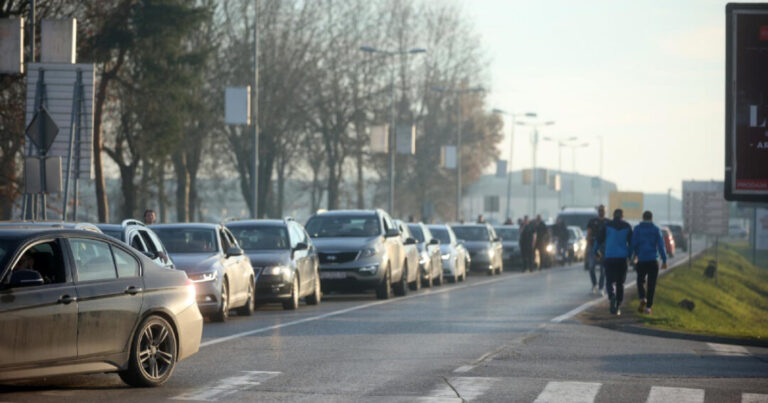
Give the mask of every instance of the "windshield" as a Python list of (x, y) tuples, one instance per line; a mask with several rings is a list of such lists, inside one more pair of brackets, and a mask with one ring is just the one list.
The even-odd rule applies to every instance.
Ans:
[(497, 235), (504, 241), (519, 241), (519, 229), (515, 228), (497, 228), (496, 231)]
[(312, 238), (345, 237), (371, 237), (381, 235), (381, 232), (377, 216), (372, 214), (371, 215), (349, 216), (346, 215), (342, 216), (331, 215), (327, 216), (317, 216), (313, 217), (307, 222), (306, 229)]
[(420, 225), (408, 225), (408, 227), (413, 236), (419, 243), (423, 243), (425, 240), (424, 234)]
[(592, 218), (596, 218), (598, 216), (596, 212), (594, 213), (572, 214), (562, 214), (557, 217), (562, 220), (566, 226), (578, 226), (583, 230), (587, 230), (588, 223)]
[(212, 229), (196, 228), (184, 228), (179, 227), (175, 228), (153, 228), (155, 232), (161, 240), (169, 253), (211, 253), (216, 252), (217, 248), (216, 232)]
[(242, 249), (249, 251), (256, 250), (276, 250), (289, 249), (290, 242), (286, 228), (279, 226), (256, 226), (250, 227), (240, 226), (228, 227), (238, 241)]
[(451, 243), (450, 239), (450, 236), (447, 230), (443, 228), (433, 228), (435, 229), (430, 229), (430, 233), (431, 231), (433, 237), (438, 239), (441, 243), (442, 244), (449, 244)]
[(490, 236), (486, 227), (466, 227), (458, 226), (452, 228), (457, 238), (467, 241), (490, 241)]

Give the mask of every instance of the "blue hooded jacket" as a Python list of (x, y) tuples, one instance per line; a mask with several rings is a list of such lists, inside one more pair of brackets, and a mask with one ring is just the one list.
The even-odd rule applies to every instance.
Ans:
[(632, 242), (632, 227), (626, 221), (619, 219), (613, 219), (605, 224), (598, 236), (595, 246), (595, 250), (604, 249), (604, 258), (609, 259), (627, 259), (630, 255), (630, 246)]
[(651, 222), (645, 221), (635, 226), (633, 235), (631, 248), (633, 252), (638, 258), (638, 262), (656, 261), (660, 255), (664, 264), (667, 260), (665, 244), (659, 228)]

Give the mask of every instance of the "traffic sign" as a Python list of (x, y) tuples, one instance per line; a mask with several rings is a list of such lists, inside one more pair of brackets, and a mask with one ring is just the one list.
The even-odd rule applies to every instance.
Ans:
[(25, 132), (27, 136), (37, 148), (47, 152), (53, 143), (54, 140), (59, 131), (59, 129), (55, 122), (44, 106), (34, 116), (27, 128)]
[(729, 224), (729, 205), (724, 196), (722, 190), (712, 190), (720, 187), (718, 182), (705, 183), (701, 186), (695, 186), (685, 181), (683, 188), (683, 207), (684, 223), (687, 230), (692, 233), (711, 235), (727, 235)]

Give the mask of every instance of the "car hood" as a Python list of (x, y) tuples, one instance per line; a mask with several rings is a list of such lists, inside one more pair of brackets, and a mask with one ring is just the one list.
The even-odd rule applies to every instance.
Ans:
[(217, 253), (209, 254), (211, 253), (182, 253), (180, 254), (171, 254), (170, 256), (176, 268), (184, 271), (188, 273), (199, 273), (209, 271), (219, 261), (220, 255)]
[(503, 241), (502, 244), (504, 248), (517, 248), (519, 247), (519, 243), (516, 241)]
[(350, 237), (328, 238), (313, 238), (312, 241), (318, 251), (323, 252), (349, 252), (358, 251), (364, 248), (371, 247), (376, 244), (381, 237), (379, 235), (375, 237)]
[(464, 245), (467, 250), (471, 252), (475, 252), (483, 250), (488, 250), (490, 247), (490, 242), (484, 241), (466, 241), (465, 240)]
[(246, 253), (254, 267), (259, 266), (282, 265), (287, 265), (290, 261), (290, 251), (286, 250), (276, 250), (272, 251), (246, 251)]

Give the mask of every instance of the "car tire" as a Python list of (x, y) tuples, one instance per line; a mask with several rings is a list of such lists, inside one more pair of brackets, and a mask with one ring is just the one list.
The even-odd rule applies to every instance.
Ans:
[(389, 265), (388, 265), (385, 273), (384, 278), (378, 286), (376, 290), (376, 295), (377, 299), (381, 299), (385, 300), (391, 298), (392, 292), (391, 275), (391, 271)]
[(317, 305), (321, 303), (322, 295), (321, 284), (318, 271), (316, 269), (315, 274), (315, 283), (313, 293), (306, 297), (306, 303), (309, 305)]
[(294, 310), (298, 309), (299, 305), (299, 301), (300, 291), (298, 275), (294, 274), (293, 279), (290, 298), (282, 303), (284, 310)]
[(243, 306), (236, 309), (238, 316), (250, 316), (254, 314), (255, 308), (255, 294), (254, 279), (250, 277), (249, 281), (250, 281), (248, 290), (248, 294), (246, 302)]
[(222, 281), (219, 310), (211, 316), (211, 320), (215, 322), (224, 322), (228, 319), (229, 315), (229, 292), (228, 281), (226, 276)]
[(405, 296), (408, 291), (408, 283), (407, 279), (408, 275), (408, 270), (407, 261), (405, 261), (402, 266), (401, 277), (400, 281), (394, 285), (394, 294), (397, 296)]
[(153, 315), (146, 318), (137, 329), (133, 337), (128, 365), (125, 370), (118, 372), (121, 379), (128, 385), (139, 387), (154, 387), (162, 385), (169, 379), (175, 367), (177, 358), (177, 342), (174, 330), (170, 323), (162, 317)]
[(409, 283), (409, 288), (413, 291), (418, 291), (421, 289), (422, 283), (421, 279), (422, 275), (421, 271), (420, 271), (417, 266), (417, 273), (415, 281), (411, 283)]

